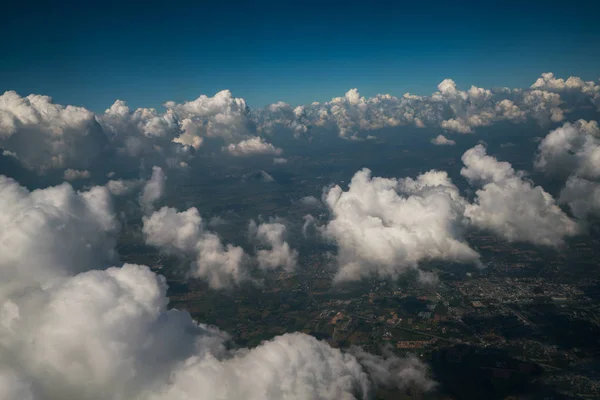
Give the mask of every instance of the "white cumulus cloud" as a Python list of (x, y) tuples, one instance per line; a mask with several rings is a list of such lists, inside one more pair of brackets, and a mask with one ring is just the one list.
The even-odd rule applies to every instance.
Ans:
[(574, 123), (567, 123), (549, 133), (539, 144), (537, 157), (535, 161), (535, 168), (554, 175), (561, 176), (575, 174), (581, 177), (592, 179), (600, 178), (600, 130), (596, 121), (579, 120)]
[(274, 146), (270, 143), (266, 142), (262, 137), (255, 137), (236, 143), (232, 143), (223, 149), (233, 156), (269, 155), (278, 156), (282, 154), (283, 150)]
[(447, 138), (443, 135), (440, 134), (435, 138), (431, 140), (431, 143), (435, 145), (455, 145), (456, 143), (455, 141)]
[(83, 107), (64, 106), (53, 103), (49, 96), (33, 95), (22, 97), (12, 90), (0, 95), (0, 146), (14, 156), (27, 168), (41, 172), (54, 168), (85, 168), (104, 151), (108, 141), (101, 127), (97, 122), (93, 113)]
[[(559, 200), (562, 204), (567, 204), (574, 216), (585, 222), (588, 217), (600, 215), (600, 129), (596, 121), (579, 120), (574, 123), (566, 123), (562, 126), (550, 132), (540, 142), (535, 162), (536, 168), (556, 177), (568, 177), (565, 186), (561, 192)], [(557, 85), (567, 85), (558, 81)]]
[(522, 241), (540, 245), (555, 246), (561, 245), (566, 237), (576, 235), (579, 231), (576, 222), (569, 218), (557, 205), (553, 197), (540, 186), (535, 186), (529, 181), (525, 179), (523, 172), (516, 172), (508, 162), (500, 162), (495, 158), (487, 155), (484, 145), (478, 145), (465, 152), (461, 159), (466, 166), (461, 170), (461, 174), (473, 183), (483, 185), (476, 193), (475, 202), (466, 207), (465, 214), (474, 226), (491, 231), (509, 241)]
[(420, 262), (437, 259), (460, 262), (477, 263), (479, 256), (461, 237), (464, 209), (466, 204), (445, 172), (430, 171), (419, 176), (415, 179), (408, 178), (399, 180), (373, 177), (367, 168), (355, 173), (346, 192), (339, 186), (331, 187), (324, 197), (333, 217), (323, 229), (323, 234), (337, 243), (340, 268), (337, 279), (359, 279), (364, 276), (375, 275), (383, 277), (396, 277), (408, 269), (417, 267)]
[(180, 212), (173, 208), (164, 207), (143, 219), (143, 232), (146, 238), (146, 243), (169, 253), (181, 254), (193, 257), (194, 262), (190, 270), (190, 276), (206, 279), (212, 288), (225, 288), (239, 283), (247, 278), (247, 272), (245, 268), (246, 256), (242, 248), (230, 244), (224, 245), (221, 240), (216, 234), (205, 229), (204, 222), (196, 208), (191, 208), (186, 211)]
[(256, 256), (260, 268), (264, 270), (274, 269), (280, 267), (289, 272), (294, 270), (297, 264), (298, 252), (292, 249), (286, 240), (287, 228), (285, 224), (276, 220), (258, 224), (252, 220), (249, 224), (249, 230), (251, 237), (255, 239), (261, 247), (268, 247), (258, 249)]

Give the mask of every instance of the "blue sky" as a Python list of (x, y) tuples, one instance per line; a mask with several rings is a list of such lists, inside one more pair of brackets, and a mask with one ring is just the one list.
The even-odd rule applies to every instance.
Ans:
[(133, 1), (93, 1), (86, 2), (32, 2), (4, 5), (0, 21), (9, 39), (0, 42), (0, 91), (15, 90), (21, 94), (37, 93), (51, 95), (58, 103), (82, 105), (96, 111), (103, 111), (117, 98), (125, 100), (134, 107), (147, 106), (158, 107), (167, 100), (191, 100), (202, 94), (211, 95), (222, 89), (230, 89), (235, 96), (245, 98), (251, 107), (260, 107), (279, 100), (294, 104), (328, 100), (356, 86), (366, 96), (382, 93), (402, 94), (408, 91), (419, 94), (430, 94), (443, 78), (452, 78), (460, 85), (524, 87), (531, 84), (540, 73), (550, 71), (561, 77), (576, 75), (588, 80), (600, 79), (600, 26), (597, 22), (598, 8), (592, 1), (547, 2), (458, 2), (434, 1), (406, 2), (362, 1), (243, 2)]

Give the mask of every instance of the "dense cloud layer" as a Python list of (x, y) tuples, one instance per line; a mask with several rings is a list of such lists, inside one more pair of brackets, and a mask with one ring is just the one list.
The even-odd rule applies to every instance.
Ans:
[[(227, 349), (228, 336), (216, 328), (194, 322), (188, 313), (167, 309), (166, 281), (144, 266), (130, 264), (104, 269), (114, 258), (114, 239), (117, 229), (108, 189), (96, 187), (87, 192), (77, 193), (68, 184), (30, 192), (8, 178), (0, 177), (0, 221), (3, 225), (0, 258), (0, 398), (8, 400), (45, 400), (66, 398), (116, 400), (136, 399), (171, 400), (198, 398), (209, 399), (369, 399), (375, 384), (387, 383), (401, 388), (408, 384), (431, 388), (422, 364), (412, 359), (404, 361), (387, 356), (355, 355), (343, 352), (304, 334), (289, 334), (277, 337), (253, 349)], [(196, 246), (201, 235), (200, 220), (193, 209), (183, 213), (164, 208), (149, 218), (162, 220), (150, 234), (165, 246), (186, 251)], [(370, 376), (374, 363), (395, 365), (392, 376), (383, 377), (380, 371)]]
[[(351, 89), (342, 97), (337, 97), (328, 102), (307, 105), (290, 112), (291, 108), (286, 103), (277, 103), (265, 109), (255, 111), (259, 130), (269, 132), (274, 130), (273, 126), (282, 127), (293, 127), (294, 132), (300, 131), (305, 132), (312, 128), (337, 131), (341, 137), (353, 139), (365, 138), (363, 133), (383, 128), (410, 125), (418, 127), (439, 127), (449, 132), (464, 134), (473, 133), (477, 128), (487, 126), (497, 122), (506, 121), (517, 123), (534, 120), (542, 124), (562, 121), (568, 107), (555, 90), (546, 90), (536, 86), (526, 89), (510, 89), (506, 88), (491, 90), (473, 86), (467, 91), (460, 90), (452, 79), (446, 79), (438, 85), (438, 91), (429, 96), (417, 96), (408, 93), (399, 98), (388, 94), (380, 94), (370, 98), (361, 97), (357, 89)], [(280, 110), (288, 110), (284, 114)]]
[[(278, 102), (262, 109), (250, 110), (245, 101), (224, 90), (211, 97), (202, 95), (195, 100), (182, 103), (166, 102), (164, 111), (147, 108), (131, 110), (124, 101), (118, 100), (101, 115), (95, 115), (85, 108), (53, 104), (49, 97), (36, 95), (21, 97), (14, 92), (7, 92), (0, 97), (0, 144), (5, 154), (17, 158), (25, 167), (39, 171), (57, 168), (86, 169), (102, 154), (111, 154), (129, 162), (144, 160), (146, 164), (174, 168), (186, 168), (196, 152), (201, 151), (207, 141), (216, 141), (223, 150), (237, 156), (253, 154), (280, 155), (283, 150), (272, 145), (264, 138), (288, 133), (296, 138), (310, 134), (333, 132), (343, 138), (358, 139), (369, 137), (369, 132), (382, 128), (406, 125), (421, 127), (438, 127), (450, 133), (473, 133), (479, 128), (503, 121), (518, 123), (533, 120), (543, 124), (561, 122), (573, 108), (587, 105), (600, 107), (600, 85), (573, 77), (566, 80), (556, 78), (550, 73), (542, 75), (529, 89), (486, 89), (473, 86), (465, 91), (459, 89), (453, 80), (447, 78), (438, 85), (438, 91), (428, 96), (417, 96), (408, 93), (400, 97), (382, 93), (371, 98), (361, 97), (357, 89), (350, 89), (345, 95), (323, 103), (314, 103), (293, 108), (286, 103)], [(439, 137), (433, 141), (437, 144), (450, 144), (453, 140), (442, 141)]]
[(570, 77), (565, 80), (561, 78), (556, 78), (553, 73), (543, 73), (541, 77), (537, 79), (535, 83), (530, 87), (533, 89), (541, 89), (547, 91), (562, 93), (575, 94), (586, 103), (593, 104), (600, 112), (600, 84), (592, 81), (584, 81), (578, 77)]

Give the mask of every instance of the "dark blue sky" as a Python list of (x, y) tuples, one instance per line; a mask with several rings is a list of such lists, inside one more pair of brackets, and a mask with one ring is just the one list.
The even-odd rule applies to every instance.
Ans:
[(551, 71), (560, 76), (578, 75), (587, 80), (600, 78), (600, 8), (591, 1), (540, 2), (536, 1), (469, 2), (449, 1), (344, 1), (221, 2), (94, 0), (77, 2), (59, 1), (5, 2), (0, 20), (7, 39), (0, 42), (0, 92), (12, 89), (23, 95), (37, 93), (51, 95), (58, 103), (82, 105), (96, 111), (103, 111), (117, 98), (126, 100), (133, 106), (158, 106), (168, 100), (191, 100), (202, 94), (211, 95), (222, 89), (230, 89), (236, 97), (244, 97), (252, 108), (281, 100), (294, 104), (328, 100), (355, 86), (366, 96), (382, 93), (402, 94), (407, 91), (422, 94), (430, 94), (443, 78), (453, 78), (461, 85), (524, 87), (530, 85), (541, 72)]

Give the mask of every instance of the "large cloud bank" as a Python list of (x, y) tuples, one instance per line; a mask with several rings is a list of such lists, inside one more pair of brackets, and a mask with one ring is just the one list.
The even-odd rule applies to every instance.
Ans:
[(268, 137), (287, 131), (297, 138), (313, 131), (334, 132), (344, 138), (359, 139), (365, 137), (363, 133), (383, 128), (404, 125), (441, 128), (451, 133), (473, 133), (478, 128), (504, 121), (518, 123), (533, 120), (543, 124), (561, 122), (574, 107), (600, 107), (600, 84), (574, 77), (563, 80), (546, 72), (529, 89), (486, 89), (473, 86), (467, 90), (461, 90), (452, 79), (446, 79), (438, 85), (438, 91), (428, 96), (380, 94), (370, 98), (361, 97), (357, 89), (351, 89), (344, 96), (334, 98), (328, 102), (293, 107), (280, 102), (261, 109), (251, 110), (243, 99), (234, 97), (227, 89), (211, 97), (203, 95), (192, 101), (181, 103), (170, 101), (164, 103), (164, 111), (148, 108), (130, 109), (125, 101), (118, 100), (99, 116), (81, 107), (56, 105), (48, 96), (31, 95), (23, 98), (14, 92), (7, 92), (0, 96), (0, 145), (6, 154), (17, 158), (26, 168), (44, 171), (55, 168), (83, 170), (96, 161), (100, 154), (111, 154), (134, 163), (144, 159), (147, 164), (165, 167), (186, 167), (196, 152), (201, 151), (207, 141), (217, 141), (222, 150), (236, 156), (249, 155), (280, 155), (283, 150), (267, 142)]
[[(106, 268), (115, 260), (114, 239), (118, 231), (108, 188), (95, 187), (86, 192), (76, 192), (68, 184), (30, 192), (10, 179), (0, 176), (0, 220), (3, 225), (0, 256), (0, 398), (8, 400), (34, 399), (39, 400), (72, 398), (85, 399), (241, 399), (369, 399), (376, 384), (403, 387), (411, 383), (429, 389), (431, 385), (421, 364), (413, 359), (403, 361), (389, 354), (382, 357), (345, 353), (304, 334), (289, 334), (277, 337), (253, 349), (228, 349), (228, 336), (214, 327), (196, 323), (187, 313), (168, 309), (165, 280), (144, 266), (130, 264)], [(184, 217), (163, 208), (162, 214), (186, 222), (185, 232), (178, 231), (170, 236), (161, 230), (162, 243), (183, 250), (196, 246), (202, 235), (192, 210)], [(373, 369), (373, 363), (395, 365), (388, 375)]]
[[(465, 134), (474, 132), (478, 128), (504, 121), (519, 123), (531, 120), (544, 124), (561, 122), (572, 105), (600, 107), (600, 84), (591, 81), (585, 82), (575, 76), (566, 80), (556, 79), (552, 73), (545, 73), (528, 89), (514, 89), (504, 88), (491, 90), (472, 86), (467, 90), (461, 90), (452, 79), (445, 79), (438, 86), (438, 91), (428, 96), (416, 96), (408, 93), (400, 97), (393, 96), (389, 94), (380, 94), (370, 98), (361, 97), (357, 89), (351, 89), (342, 97), (337, 97), (328, 102), (311, 104), (292, 110), (286, 103), (278, 103), (264, 109), (254, 111), (260, 132), (271, 133), (276, 126), (283, 130), (286, 126), (297, 135), (312, 128), (337, 131), (341, 137), (355, 139), (362, 137), (360, 133), (382, 128), (409, 125), (420, 127), (439, 127), (449, 132)], [(560, 95), (569, 95), (564, 100)]]
[(256, 130), (244, 100), (233, 97), (229, 91), (218, 92), (213, 98), (203, 95), (196, 100), (180, 104), (173, 102), (165, 102), (166, 111), (162, 112), (149, 108), (130, 109), (125, 101), (118, 100), (102, 114), (98, 115), (82, 107), (64, 106), (53, 103), (51, 97), (35, 95), (24, 97), (10, 91), (0, 96), (0, 145), (6, 153), (18, 159), (24, 167), (42, 172), (54, 168), (84, 169), (97, 160), (100, 154), (117, 156), (130, 161), (144, 160), (148, 163), (171, 167), (186, 167), (189, 161), (206, 139), (217, 139), (229, 144), (251, 139)]

